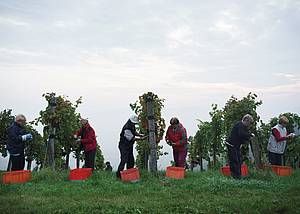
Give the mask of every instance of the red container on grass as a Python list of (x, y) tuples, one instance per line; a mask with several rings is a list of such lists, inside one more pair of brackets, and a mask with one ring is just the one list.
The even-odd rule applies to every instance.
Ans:
[(241, 168), (241, 172), (242, 176), (244, 176), (248, 175), (248, 168), (246, 164), (242, 164)]
[(231, 174), (230, 167), (228, 166), (223, 166), (225, 167), (221, 167), (220, 172), (221, 170), (221, 173), (227, 176), (230, 176)]
[(74, 169), (70, 170), (69, 176), (69, 180), (75, 181), (76, 180), (85, 180), (92, 175), (92, 168), (77, 168), (79, 169)]
[(129, 182), (135, 182), (139, 181), (140, 177), (139, 170), (136, 168), (132, 168), (130, 169), (124, 170), (120, 172), (122, 181)]
[[(221, 170), (221, 173), (227, 176), (230, 176), (231, 174), (230, 167), (228, 166), (223, 166), (225, 167), (221, 167), (220, 172)], [(241, 169), (241, 175), (244, 176), (248, 175), (248, 168), (246, 164), (242, 164)]]
[(2, 180), (3, 184), (10, 184), (25, 183), (31, 180), (31, 171), (29, 170), (18, 170), (20, 171), (15, 171), (7, 172), (3, 173), (3, 175)]
[(167, 168), (166, 173), (166, 177), (170, 178), (179, 179), (184, 179), (185, 175), (185, 169), (182, 167), (174, 167), (170, 166), (168, 167)]
[(271, 165), (272, 170), (276, 175), (281, 176), (289, 176), (291, 175), (293, 171), (291, 167), (285, 166)]

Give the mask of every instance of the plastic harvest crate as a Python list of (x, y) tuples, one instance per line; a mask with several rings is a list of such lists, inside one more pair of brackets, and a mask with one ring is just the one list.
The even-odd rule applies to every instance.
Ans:
[(166, 177), (170, 178), (179, 179), (183, 179), (185, 176), (185, 169), (182, 167), (174, 167), (170, 166), (168, 167), (167, 168), (166, 173)]
[(138, 169), (136, 168), (132, 168), (130, 169), (124, 170), (119, 173), (121, 173), (121, 177), (122, 181), (129, 182), (135, 182), (139, 181), (140, 177), (140, 174)]
[(292, 167), (287, 166), (283, 166), (271, 165), (272, 170), (276, 175), (281, 176), (290, 176), (292, 173), (293, 172)]
[(3, 184), (12, 184), (23, 183), (27, 182), (31, 180), (31, 171), (29, 170), (20, 170), (16, 171), (12, 171), (3, 173), (3, 175), (2, 180)]
[[(230, 167), (228, 166), (223, 166), (225, 167), (221, 167), (220, 172), (221, 170), (221, 173), (227, 176), (230, 176), (231, 174)], [(248, 175), (248, 168), (246, 164), (242, 164), (241, 169), (241, 175), (244, 176)]]
[(92, 175), (92, 168), (77, 168), (79, 169), (74, 169), (70, 170), (69, 176), (69, 180), (73, 181), (80, 180), (85, 180)]

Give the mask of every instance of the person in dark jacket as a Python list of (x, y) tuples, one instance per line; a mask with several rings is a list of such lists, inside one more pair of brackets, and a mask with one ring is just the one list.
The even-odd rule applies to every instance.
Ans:
[(76, 133), (74, 136), (76, 140), (76, 142), (80, 143), (84, 151), (84, 157), (85, 161), (84, 166), (86, 168), (91, 168), (94, 170), (95, 161), (96, 153), (96, 148), (97, 144), (95, 132), (93, 128), (90, 125), (87, 119), (81, 118), (80, 122), (82, 126), (80, 130), (76, 132)]
[(120, 135), (119, 147), (121, 158), (121, 160), (117, 170), (116, 175), (119, 179), (121, 176), (120, 172), (124, 169), (126, 164), (126, 168), (129, 169), (134, 167), (134, 162), (133, 147), (136, 140), (146, 139), (145, 138), (142, 134), (137, 133), (135, 126), (138, 122), (138, 117), (136, 116), (131, 116), (130, 118), (123, 127), (121, 132)]
[(8, 151), (10, 155), (10, 159), (12, 163), (12, 167), (11, 170), (14, 171), (19, 170), (23, 170), (25, 165), (25, 158), (24, 151), (25, 145), (24, 143), (28, 141), (33, 139), (33, 136), (24, 129), (24, 127), (26, 123), (26, 119), (24, 115), (17, 115), (15, 119), (15, 121), (7, 130), (8, 137), (7, 146)]
[(241, 153), (240, 149), (242, 144), (245, 144), (250, 141), (253, 136), (255, 135), (250, 133), (249, 129), (254, 120), (252, 116), (248, 114), (243, 117), (242, 121), (241, 121), (234, 125), (234, 126), (231, 131), (228, 141), (226, 142), (228, 151), (228, 153), (230, 168), (232, 177), (236, 179), (241, 179), (241, 166), (242, 164)]

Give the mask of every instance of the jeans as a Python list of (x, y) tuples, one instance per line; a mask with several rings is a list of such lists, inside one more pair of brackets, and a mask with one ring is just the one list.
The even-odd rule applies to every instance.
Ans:
[(187, 150), (180, 151), (176, 150), (173, 149), (173, 155), (176, 168), (177, 167), (181, 167), (185, 168), (186, 161), (187, 151)]
[(25, 158), (24, 154), (21, 154), (17, 156), (12, 155), (10, 156), (12, 164), (12, 166), (11, 171), (22, 170), (24, 169), (25, 163)]
[(95, 159), (96, 153), (96, 149), (89, 151), (85, 151), (84, 153), (85, 159), (84, 157), (85, 161), (85, 168), (92, 168), (94, 171)]
[(282, 162), (283, 162), (282, 160), (283, 156), (282, 154), (278, 154), (270, 152), (268, 154), (269, 163), (272, 165), (279, 165), (279, 166), (283, 165)]
[(241, 177), (241, 164), (242, 166), (241, 153), (240, 148), (233, 147), (229, 145), (227, 145), (228, 153), (229, 162), (231, 174), (233, 178), (240, 179)]
[(126, 168), (129, 169), (134, 167), (134, 159), (133, 150), (133, 146), (119, 145), (120, 154), (121, 156), (121, 160), (119, 165), (118, 168), (116, 175), (120, 178), (120, 172), (124, 170), (126, 164)]

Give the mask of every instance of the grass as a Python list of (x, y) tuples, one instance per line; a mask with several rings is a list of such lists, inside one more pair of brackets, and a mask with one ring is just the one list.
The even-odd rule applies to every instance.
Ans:
[(103, 172), (95, 172), (89, 180), (80, 182), (72, 182), (67, 180), (68, 175), (67, 172), (58, 172), (44, 171), (33, 173), (32, 181), (25, 184), (7, 185), (0, 184), (0, 213), (111, 213), (266, 213), (300, 213), (300, 171), (298, 170), (289, 177), (278, 177), (269, 172), (252, 172), (250, 179), (238, 181), (226, 177), (222, 175), (217, 171), (211, 171), (200, 173), (187, 172), (187, 177), (183, 180), (172, 180), (164, 178), (162, 171), (158, 177), (153, 176), (146, 172), (142, 172), (142, 178), (140, 182), (136, 183), (124, 183), (116, 179), (114, 174)]

